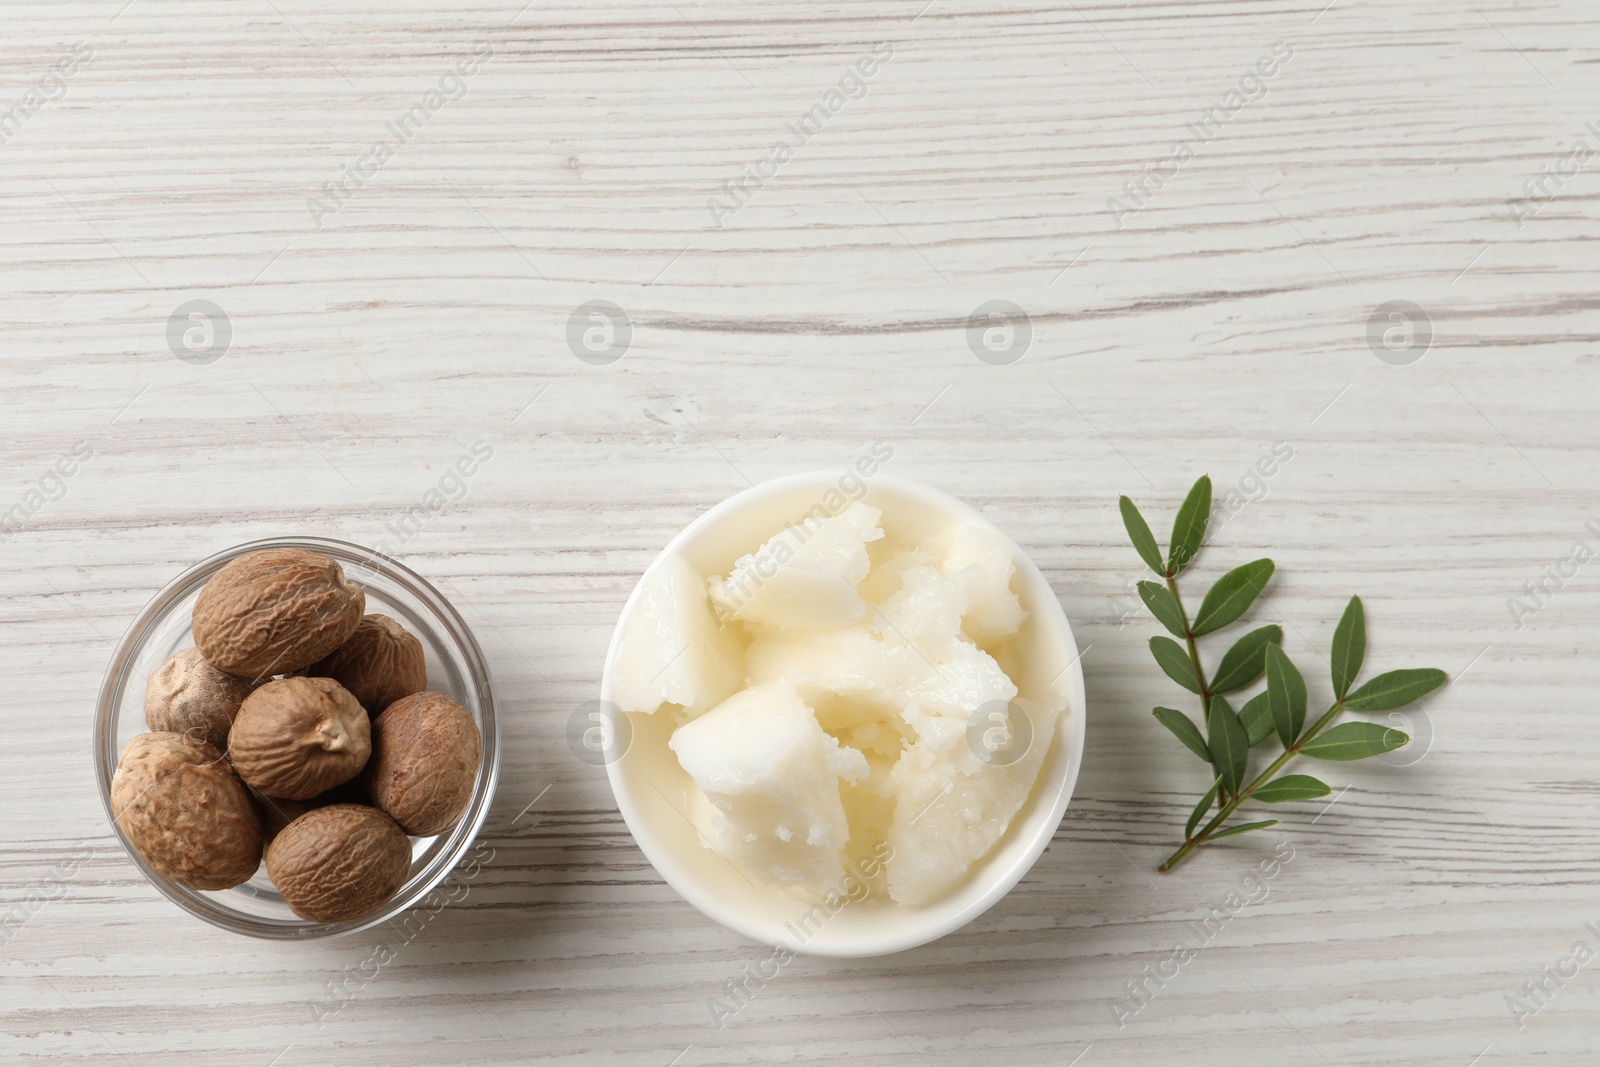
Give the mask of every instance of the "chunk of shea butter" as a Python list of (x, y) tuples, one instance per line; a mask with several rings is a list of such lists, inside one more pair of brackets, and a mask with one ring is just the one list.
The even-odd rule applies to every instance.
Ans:
[(916, 705), (923, 713), (958, 717), (963, 720), (982, 704), (1014, 698), (1018, 689), (993, 658), (960, 635), (925, 649), (907, 643), (892, 629), (881, 635), (861, 626), (836, 630), (808, 631), (764, 635), (753, 640), (746, 654), (745, 667), (751, 684), (787, 683), (807, 698), (846, 697), (890, 715), (902, 715), (908, 705)]
[(932, 567), (911, 565), (902, 569), (900, 588), (885, 599), (867, 624), (889, 642), (897, 639), (911, 642), (931, 657), (937, 657), (961, 632), (963, 617), (969, 605), (963, 579), (943, 576)]
[(927, 904), (950, 892), (995, 845), (1034, 788), (1062, 707), (1042, 707), (1030, 701), (1016, 700), (982, 706), (972, 718), (952, 731), (949, 717), (908, 715), (918, 736), (891, 769), (888, 782), (896, 801), (888, 839), (894, 858), (887, 868), (889, 894), (898, 904)]
[(750, 555), (740, 558), (727, 578), (711, 585), (711, 599), (723, 613), (739, 620), (779, 627), (845, 627), (863, 618), (868, 606), (856, 588), (871, 569), (866, 545), (883, 537), (879, 509), (858, 502), (832, 518), (816, 518), (785, 528)]
[(738, 637), (732, 630), (721, 627), (710, 605), (704, 578), (683, 558), (675, 555), (663, 558), (645, 577), (636, 607), (619, 642), (612, 690), (616, 704), (624, 712), (652, 713), (665, 704), (682, 706), (691, 716), (703, 713), (727, 698), (743, 681)]
[(858, 783), (870, 773), (864, 754), (843, 746), (820, 727), (814, 713), (791, 686), (781, 683), (744, 689), (702, 716), (677, 729), (669, 743), (684, 769), (694, 780), (710, 805), (694, 805), (697, 826), (709, 845), (752, 878), (780, 884), (819, 898), (836, 891), (845, 878), (849, 827), (841, 796), (841, 782)]
[(941, 566), (943, 575), (959, 582), (965, 594), (966, 604), (962, 621), (964, 630), (978, 642), (994, 641), (1017, 633), (1026, 614), (1010, 584), (1015, 572), (1015, 560), (1008, 546), (991, 531), (969, 522), (959, 529)]
[(925, 679), (930, 670), (915, 649), (905, 644), (888, 645), (862, 625), (833, 630), (797, 630), (764, 634), (754, 639), (745, 653), (745, 667), (750, 685), (781, 683), (794, 687), (802, 696), (814, 702), (827, 697), (849, 697), (882, 714), (898, 714), (905, 701), (905, 693)]

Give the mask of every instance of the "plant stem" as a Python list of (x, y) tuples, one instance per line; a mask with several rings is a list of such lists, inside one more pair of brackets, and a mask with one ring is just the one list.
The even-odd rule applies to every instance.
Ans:
[(1294, 758), (1298, 755), (1303, 747), (1321, 733), (1344, 708), (1344, 700), (1337, 701), (1292, 745), (1243, 790), (1234, 797), (1200, 830), (1191, 837), (1157, 869), (1164, 874), (1176, 867), (1197, 847), (1207, 842), (1240, 805), (1251, 797), (1256, 790), (1274, 777)]
[[(1176, 582), (1176, 575), (1165, 575), (1167, 587), (1177, 604), (1183, 624), (1185, 641), (1200, 690), (1202, 705), (1202, 721), (1209, 731), (1212, 697), (1209, 682), (1202, 666), (1195, 637)], [(1219, 786), (1217, 797), (1218, 807), (1224, 806), (1228, 799), (1226, 790)]]
[(1209, 726), (1212, 695), (1200, 658), (1196, 641), (1174, 576), (1168, 575), (1165, 583), (1177, 603), (1184, 626), (1185, 643), (1200, 687), (1204, 723)]

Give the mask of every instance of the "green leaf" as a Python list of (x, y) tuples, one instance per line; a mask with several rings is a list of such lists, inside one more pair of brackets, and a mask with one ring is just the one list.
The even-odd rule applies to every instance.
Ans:
[(1346, 708), (1367, 712), (1392, 710), (1409, 704), (1446, 683), (1449, 676), (1441, 670), (1429, 668), (1398, 670), (1382, 674), (1365, 683), (1346, 699)]
[(1336, 699), (1343, 700), (1359, 673), (1364, 660), (1366, 641), (1364, 610), (1359, 596), (1352, 597), (1335, 631), (1331, 653), (1332, 681)]
[(1330, 787), (1321, 781), (1311, 776), (1294, 774), (1281, 776), (1258, 789), (1252, 795), (1252, 799), (1272, 804), (1283, 803), (1326, 796), (1331, 793)]
[(1274, 723), (1270, 707), (1269, 693), (1262, 692), (1247, 702), (1239, 711), (1240, 719), (1246, 730), (1248, 740), (1251, 747), (1258, 745), (1273, 733)]
[(1188, 820), (1185, 829), (1185, 841), (1192, 837), (1195, 828), (1214, 802), (1217, 795), (1221, 780), (1219, 777), (1195, 807)]
[(1210, 841), (1267, 828), (1278, 824), (1278, 820), (1267, 820), (1235, 826), (1212, 835)]
[(1208, 763), (1212, 762), (1212, 756), (1202, 735), (1190, 718), (1178, 711), (1163, 707), (1155, 707), (1152, 714), (1193, 752), (1200, 758)]
[(1214, 631), (1238, 619), (1251, 605), (1269, 581), (1276, 567), (1271, 559), (1260, 559), (1244, 565), (1225, 574), (1206, 595), (1195, 619), (1192, 632), (1197, 637)]
[(1211, 687), (1214, 693), (1232, 692), (1244, 688), (1257, 680), (1265, 668), (1265, 658), (1268, 645), (1282, 645), (1282, 629), (1275, 625), (1269, 625), (1245, 634), (1224, 655), (1213, 676)]
[(1126, 530), (1135, 549), (1147, 566), (1156, 573), (1165, 576), (1166, 570), (1163, 564), (1160, 549), (1147, 523), (1130, 498), (1124, 495), (1120, 499), (1120, 509)]
[(1247, 733), (1230, 704), (1222, 696), (1213, 697), (1210, 710), (1208, 744), (1213, 764), (1222, 780), (1223, 786), (1230, 794), (1237, 793), (1243, 783), (1247, 765), (1249, 745)]
[(1176, 516), (1171, 541), (1171, 549), (1167, 570), (1172, 575), (1179, 573), (1191, 562), (1203, 542), (1212, 506), (1212, 484), (1208, 476), (1202, 476), (1192, 487)]
[(1157, 636), (1149, 639), (1149, 645), (1152, 655), (1166, 674), (1181, 686), (1196, 694), (1200, 693), (1200, 686), (1193, 663), (1185, 649), (1169, 638)]
[(1187, 634), (1183, 614), (1176, 597), (1164, 586), (1151, 581), (1140, 581), (1137, 586), (1140, 598), (1159, 622), (1178, 638), (1185, 638)]
[(1348, 722), (1336, 726), (1307, 743), (1299, 750), (1302, 755), (1330, 761), (1352, 761), (1388, 752), (1407, 744), (1410, 738), (1402, 731), (1368, 722)]
[(1307, 688), (1302, 675), (1279, 645), (1266, 649), (1266, 668), (1271, 715), (1280, 740), (1286, 749), (1291, 747), (1303, 728), (1307, 709)]

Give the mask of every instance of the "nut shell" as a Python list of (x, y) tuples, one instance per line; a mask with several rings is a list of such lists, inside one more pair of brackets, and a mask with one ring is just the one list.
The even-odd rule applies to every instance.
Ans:
[(360, 774), (372, 751), (369, 716), (353, 696), (337, 682), (329, 678), (291, 677), (266, 683), (244, 700), (229, 736), (229, 752), (235, 769), (244, 781), (266, 795), (291, 800), (307, 800)]
[(221, 750), (226, 750), (229, 732), (243, 699), (256, 687), (251, 681), (218, 670), (205, 660), (197, 647), (181, 649), (151, 674), (145, 691), (144, 710), (147, 725), (151, 731), (180, 733), (203, 740)]
[(334, 651), (350, 637), (362, 620), (366, 597), (360, 586), (346, 578), (340, 565), (328, 556), (302, 549), (284, 548), (252, 552), (228, 562), (208, 581), (198, 597), (193, 614), (193, 628), (196, 644), (207, 661), (226, 673), (257, 680), (306, 668)]
[(263, 844), (261, 825), (249, 795), (218, 748), (197, 739), (174, 732), (153, 732), (137, 735), (123, 751), (111, 786), (111, 804), (117, 826), (152, 869), (180, 884), (199, 890), (224, 890), (247, 882), (260, 867)]
[(348, 921), (367, 915), (392, 898), (409, 876), (412, 854), (411, 841), (395, 821), (377, 808), (356, 804), (339, 804), (316, 809), (299, 817), (277, 834), (266, 854), (267, 873), (293, 912), (303, 919), (320, 922)]
[(450, 696), (435, 692), (423, 692), (396, 701), (373, 721), (371, 757), (364, 776), (373, 799), (411, 835), (428, 836), (444, 832), (459, 822), (473, 792), (481, 756), (481, 737), (474, 718)]
[(333, 678), (345, 686), (372, 715), (377, 715), (398, 699), (426, 690), (427, 668), (422, 642), (391, 617), (380, 614), (365, 615), (351, 637), (337, 649), (308, 670), (311, 675)]

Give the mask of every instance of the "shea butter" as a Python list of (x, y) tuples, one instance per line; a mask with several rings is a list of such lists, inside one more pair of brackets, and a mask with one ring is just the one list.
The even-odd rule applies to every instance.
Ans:
[(777, 885), (805, 899), (824, 899), (869, 856), (887, 860), (872, 864), (871, 892), (903, 905), (928, 904), (952, 890), (1002, 837), (1036, 781), (1062, 708), (1024, 699), (1013, 676), (1027, 613), (1013, 588), (1017, 563), (1007, 542), (978, 521), (929, 532), (861, 502), (780, 529), (721, 574), (703, 575), (680, 557), (664, 557), (648, 576), (617, 653), (613, 688), (622, 711), (675, 716), (669, 746), (691, 782), (687, 812), (704, 843), (754, 881)]

